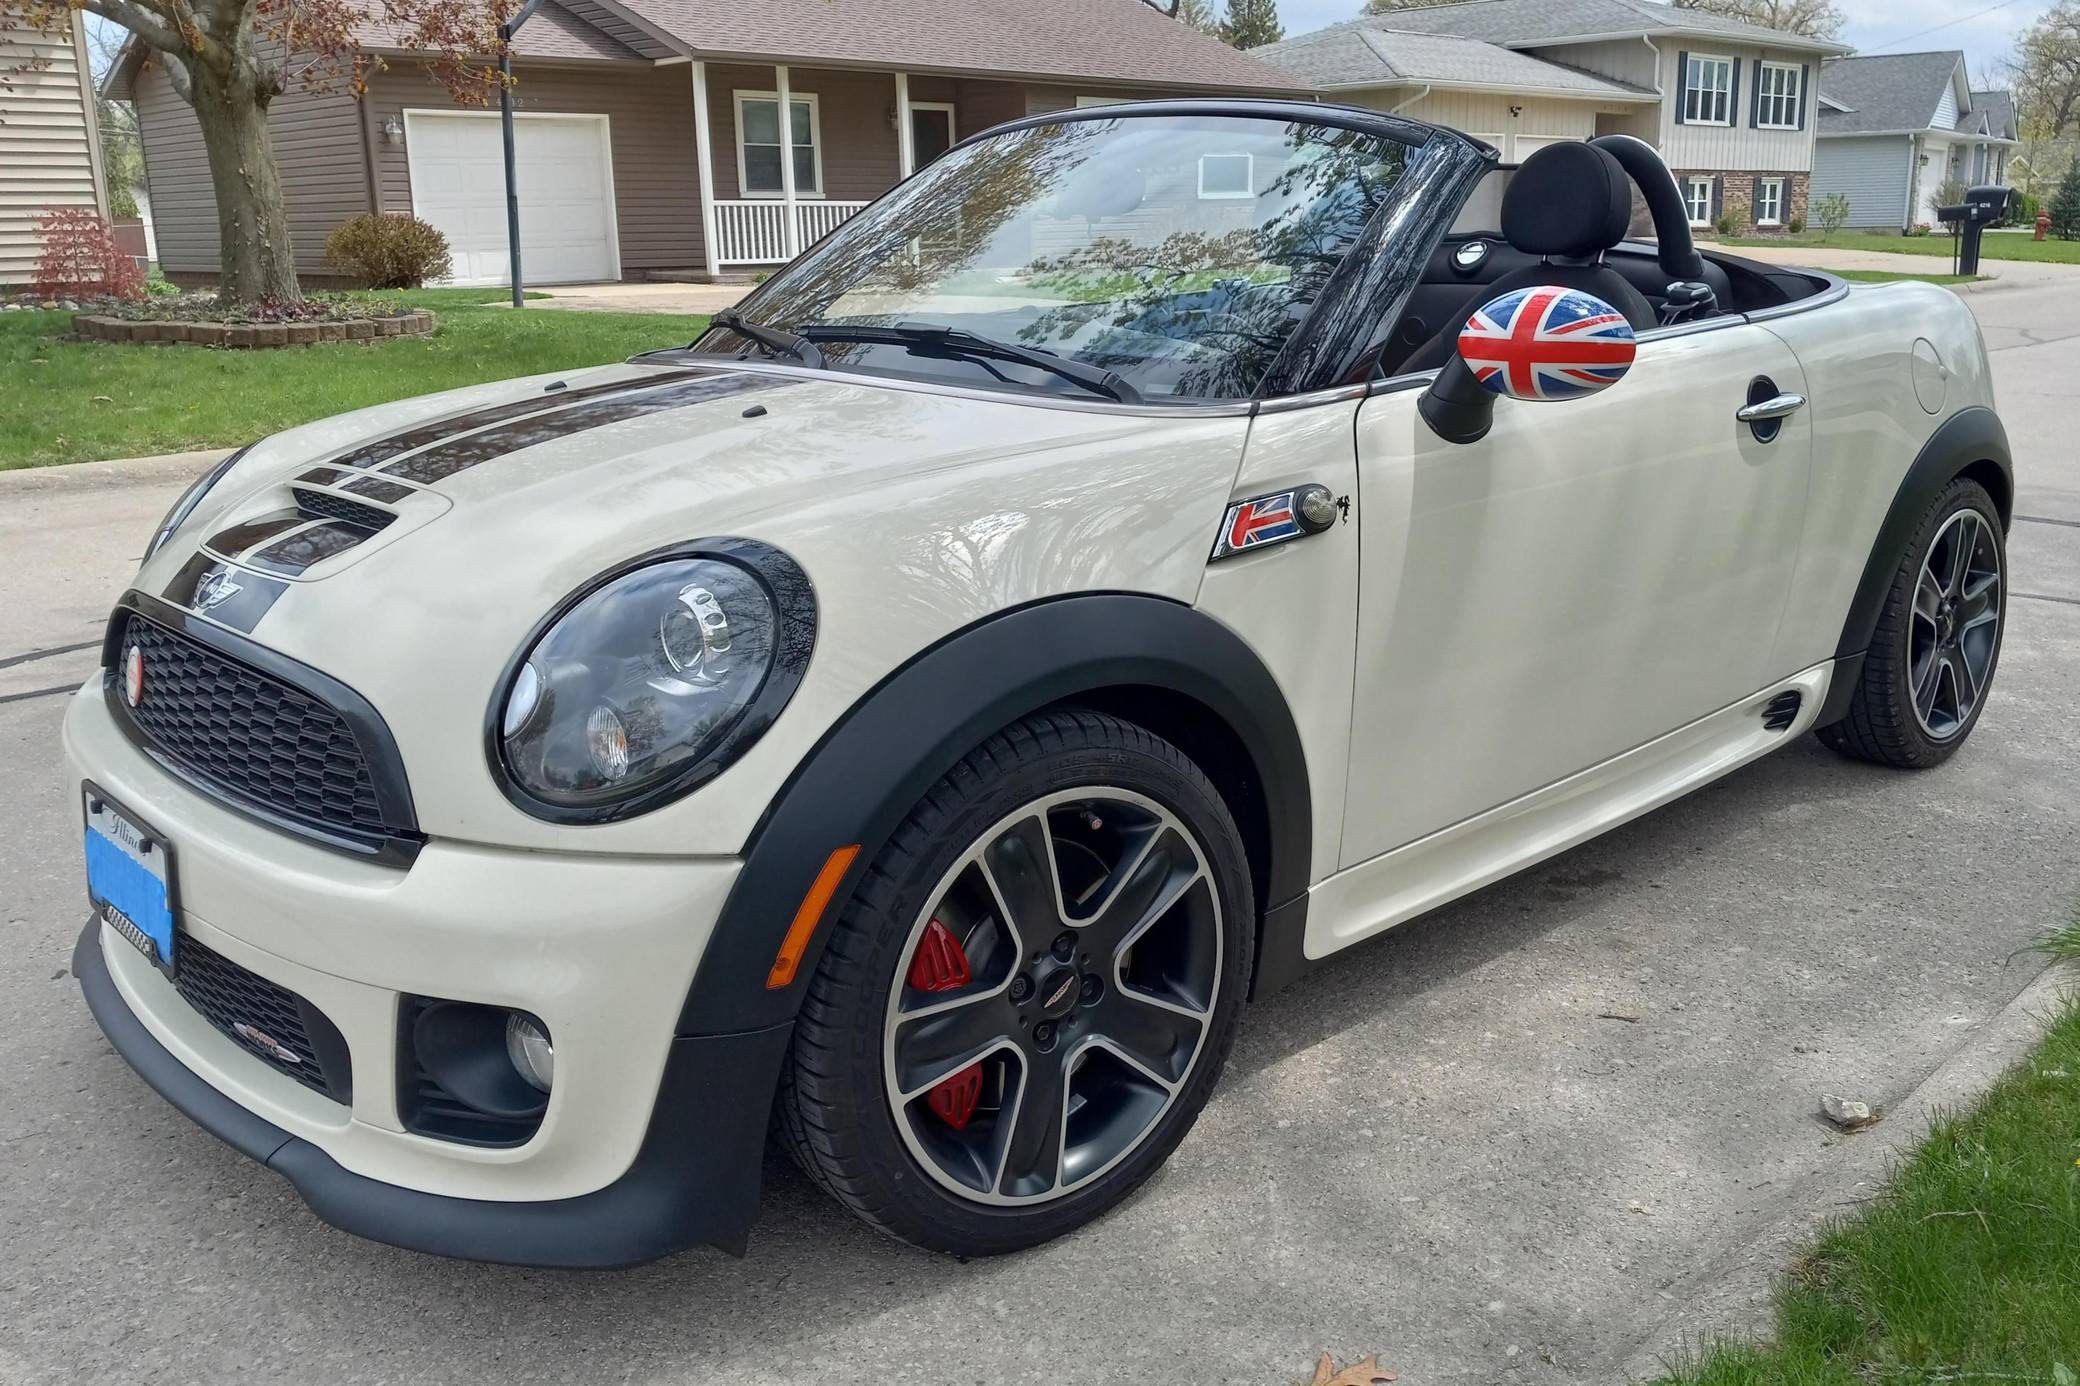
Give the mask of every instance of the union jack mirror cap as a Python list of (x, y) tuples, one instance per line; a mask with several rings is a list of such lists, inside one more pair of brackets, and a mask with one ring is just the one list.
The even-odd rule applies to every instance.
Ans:
[(1458, 354), (1483, 388), (1519, 400), (1544, 401), (1575, 398), (1602, 390), (1620, 381), (1633, 364), (1637, 347), (1634, 331), (1626, 318), (1608, 303), (1580, 290), (1545, 284), (1504, 293), (1479, 308), (1461, 329), (1457, 344)]

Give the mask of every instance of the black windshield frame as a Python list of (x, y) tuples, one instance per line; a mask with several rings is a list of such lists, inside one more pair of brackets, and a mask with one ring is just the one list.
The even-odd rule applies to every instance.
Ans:
[[(1498, 159), (1493, 149), (1459, 132), (1396, 115), (1347, 106), (1294, 101), (1243, 99), (1183, 99), (1124, 103), (1039, 113), (994, 126), (960, 141), (955, 150), (1020, 130), (1081, 121), (1199, 117), (1241, 117), (1354, 131), (1410, 147), (1397, 189), (1372, 217), (1258, 384), (1252, 402), (1310, 393), (1366, 381), (1403, 303), (1416, 285), (1432, 251), (1447, 232), (1465, 199)], [(750, 321), (762, 321), (761, 307), (779, 273), (743, 298), (737, 310)], [(1148, 404), (1150, 409), (1204, 407), (1225, 402), (1186, 399)], [(689, 346), (688, 353), (715, 355), (716, 328)], [(1028, 393), (1007, 389), (1014, 398)]]

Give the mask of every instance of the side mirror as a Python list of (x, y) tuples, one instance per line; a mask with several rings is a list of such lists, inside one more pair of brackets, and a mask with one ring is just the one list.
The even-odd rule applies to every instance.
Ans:
[(1629, 370), (1636, 355), (1636, 337), (1627, 319), (1609, 304), (1580, 290), (1547, 284), (1510, 291), (1486, 303), (1468, 319), (1457, 338), (1456, 351), (1419, 403), (1420, 412), (1433, 431), (1449, 443), (1478, 442), (1490, 429), (1495, 398), (1503, 395), (1528, 402), (1568, 399), (1598, 392), (1620, 381)]

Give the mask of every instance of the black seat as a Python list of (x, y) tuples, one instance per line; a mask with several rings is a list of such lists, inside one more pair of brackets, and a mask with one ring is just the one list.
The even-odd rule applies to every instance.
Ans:
[(1449, 359), (1463, 324), (1480, 305), (1514, 289), (1551, 284), (1582, 290), (1608, 303), (1640, 331), (1658, 325), (1657, 313), (1645, 296), (1600, 257), (1625, 239), (1632, 212), (1632, 183), (1619, 162), (1605, 150), (1583, 143), (1569, 142), (1542, 147), (1523, 163), (1506, 189), (1501, 209), (1501, 227), (1505, 240), (1517, 251), (1547, 258), (1477, 287), (1442, 329), (1404, 360), (1399, 369), (1404, 373), (1436, 368)]

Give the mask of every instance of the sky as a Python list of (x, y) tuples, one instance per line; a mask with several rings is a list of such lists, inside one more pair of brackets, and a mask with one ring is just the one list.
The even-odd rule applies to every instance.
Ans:
[[(2048, 0), (1890, 0), (1836, 0), (1848, 18), (1841, 38), (1861, 51), (1909, 52), (1930, 49), (1964, 49), (1973, 85), (1998, 84), (2002, 78), (2001, 62), (2010, 55), (2016, 38), (2027, 25), (2050, 6)], [(1361, 7), (1362, 0), (1278, 0), (1287, 35), (1292, 36), (1352, 17)]]

